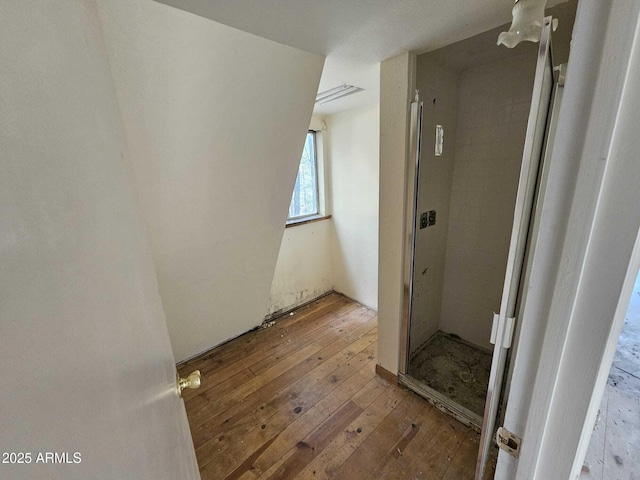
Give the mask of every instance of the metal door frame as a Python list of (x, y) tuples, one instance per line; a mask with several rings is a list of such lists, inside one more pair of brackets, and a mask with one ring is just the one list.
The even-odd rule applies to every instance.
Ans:
[[(503, 383), (513, 332), (508, 332), (508, 318), (515, 318), (518, 306), (517, 302), (523, 278), (526, 252), (530, 228), (534, 215), (534, 203), (539, 173), (543, 165), (545, 140), (548, 133), (548, 121), (552, 111), (552, 101), (556, 84), (554, 80), (551, 31), (552, 27), (552, 17), (545, 17), (541, 36), (533, 90), (519, 183), (510, 245), (500, 310), (495, 330), (495, 343), (477, 461), (475, 480), (482, 480), (496, 427), (499, 407), (506, 402), (507, 392), (502, 391)], [(550, 78), (550, 83), (545, 81)]]

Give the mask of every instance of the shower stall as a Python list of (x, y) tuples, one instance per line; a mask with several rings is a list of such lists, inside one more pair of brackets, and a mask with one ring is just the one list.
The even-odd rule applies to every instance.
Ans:
[(561, 69), (553, 67), (567, 62), (576, 3), (572, 1), (549, 10), (547, 14), (559, 19), (561, 28), (554, 37), (551, 49), (551, 18), (547, 16), (540, 45), (526, 42), (513, 49), (495, 46), (502, 27), (416, 57), (416, 98), (411, 107), (411, 160), (408, 168), (405, 243), (405, 315), (406, 341), (399, 378), (402, 383), (482, 434), (483, 459), (493, 434), (503, 382), (508, 381), (507, 361), (512, 337), (517, 334), (517, 308), (521, 303), (526, 276), (527, 242), (534, 229), (536, 193), (544, 184), (543, 154), (554, 107), (562, 94), (555, 91)]
[[(499, 311), (503, 287), (536, 65), (536, 52), (490, 47), (505, 57), (478, 64), (480, 55), (465, 55), (471, 48), (457, 44), (417, 57), (416, 86), (423, 104), (420, 143), (420, 160), (416, 174), (416, 191), (414, 243), (410, 331), (408, 349), (408, 375), (423, 384), (426, 391), (439, 402), (450, 400), (460, 411), (456, 413), (477, 428), (481, 427), (491, 364), (492, 346), (490, 342), (493, 314)], [(495, 34), (488, 36), (495, 45)]]

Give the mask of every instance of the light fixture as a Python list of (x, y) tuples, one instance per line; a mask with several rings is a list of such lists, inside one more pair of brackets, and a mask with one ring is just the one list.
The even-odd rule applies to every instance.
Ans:
[(359, 92), (363, 90), (362, 88), (351, 85), (344, 84), (329, 90), (323, 92), (319, 92), (316, 96), (315, 104), (322, 104), (347, 96)]
[(544, 19), (546, 0), (515, 0), (515, 4), (512, 10), (513, 21), (511, 27), (508, 32), (503, 32), (499, 35), (497, 43), (498, 45), (502, 44), (511, 49), (523, 41), (539, 42), (540, 38)]

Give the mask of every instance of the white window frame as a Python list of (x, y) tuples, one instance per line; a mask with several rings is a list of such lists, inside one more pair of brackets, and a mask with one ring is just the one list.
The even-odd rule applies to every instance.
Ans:
[(327, 215), (325, 198), (324, 165), (323, 151), (322, 132), (310, 129), (306, 134), (313, 134), (314, 138), (314, 155), (316, 174), (316, 189), (317, 209), (316, 213), (287, 218), (286, 225), (288, 227), (326, 218), (331, 218)]

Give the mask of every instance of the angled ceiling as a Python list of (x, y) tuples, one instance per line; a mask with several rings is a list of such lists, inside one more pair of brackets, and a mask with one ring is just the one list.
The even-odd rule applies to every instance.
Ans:
[[(379, 62), (408, 50), (429, 51), (469, 37), (511, 21), (512, 0), (343, 0), (339, 1), (291, 0), (157, 0), (170, 5), (209, 18), (215, 21), (268, 39), (327, 57), (319, 89), (324, 91), (345, 83), (362, 87), (366, 91), (316, 107), (315, 113), (328, 114), (354, 107), (377, 102), (379, 89)], [(549, 0), (549, 7), (564, 0)]]

